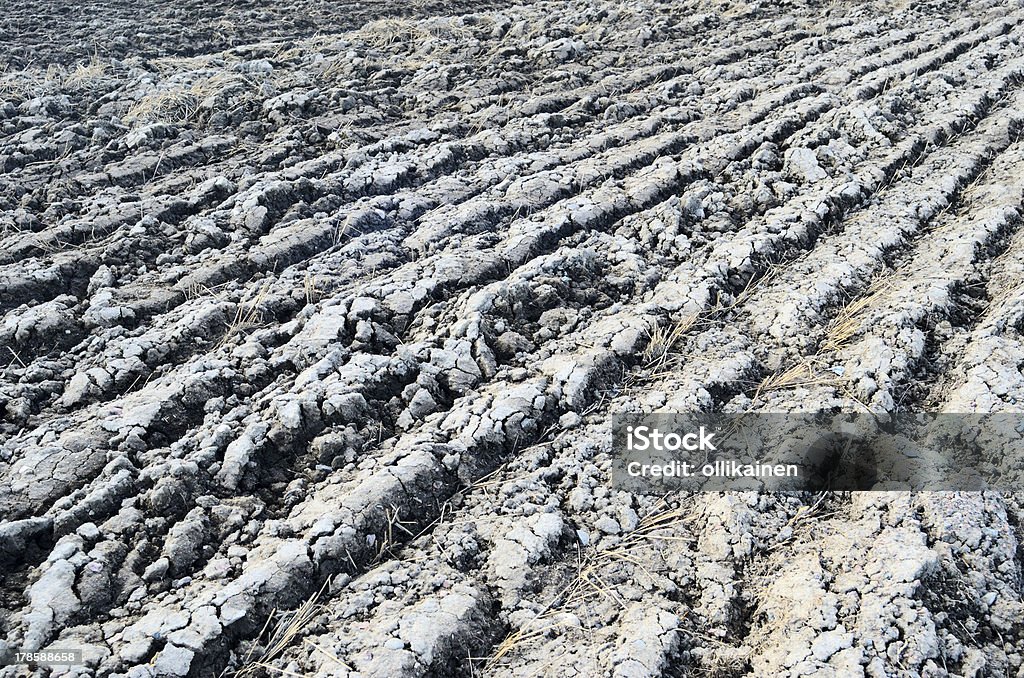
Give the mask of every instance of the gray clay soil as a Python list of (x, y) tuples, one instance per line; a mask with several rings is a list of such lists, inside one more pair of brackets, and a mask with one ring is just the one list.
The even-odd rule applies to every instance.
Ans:
[(1024, 406), (1024, 138), (1024, 8), (1018, 3), (727, 3), (702, 0), (549, 0), (522, 5), (432, 3), (391, 13), (384, 3), (104, 3), (2, 2), (0, 104), (0, 635), (11, 648), (85, 648), (84, 668), (0, 668), (6, 676), (580, 676), (1024, 676), (1023, 493), (629, 494), (610, 485), (609, 413), (628, 411), (780, 412), (804, 409), (1018, 413)]

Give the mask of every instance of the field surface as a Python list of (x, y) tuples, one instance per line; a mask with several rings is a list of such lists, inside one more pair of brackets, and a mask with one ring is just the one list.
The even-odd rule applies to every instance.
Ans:
[(1024, 493), (629, 494), (610, 485), (610, 412), (784, 412), (797, 410), (1019, 412), (1024, 405), (1024, 8), (1014, 3), (715, 3), (699, 0), (428, 4), (391, 12), (385, 4), (184, 2), (36, 3), (4, 1), (0, 46), (8, 67), (0, 75), (0, 603), (0, 648), (86, 648), (86, 667), (53, 670), (52, 676), (530, 677), (535, 676), (1024, 676)]

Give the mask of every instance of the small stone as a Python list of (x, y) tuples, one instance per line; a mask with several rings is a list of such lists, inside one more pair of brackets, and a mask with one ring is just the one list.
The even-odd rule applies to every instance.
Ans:
[(582, 417), (577, 412), (568, 412), (559, 417), (559, 425), (564, 429), (568, 429), (576, 427), (582, 421)]
[(378, 304), (377, 300), (370, 297), (357, 297), (352, 303), (350, 310), (350, 314), (356, 317), (361, 318), (369, 317), (377, 308)]
[(633, 531), (637, 526), (639, 522), (639, 518), (636, 512), (631, 508), (626, 507), (619, 511), (619, 522), (623, 530), (627, 532)]
[(97, 540), (100, 536), (100, 532), (97, 526), (93, 523), (89, 522), (81, 525), (75, 532), (84, 539), (91, 541)]
[(169, 643), (157, 656), (154, 665), (157, 675), (184, 676), (188, 674), (194, 654), (192, 651)]
[(827, 174), (820, 166), (813, 150), (808, 148), (798, 147), (789, 150), (786, 154), (787, 166), (791, 174), (801, 178), (808, 182), (812, 182), (827, 178)]
[(816, 659), (823, 662), (828, 660), (831, 656), (844, 649), (851, 647), (852, 643), (852, 637), (848, 634), (837, 631), (828, 631), (819, 635), (812, 643), (811, 649), (813, 654)]
[(145, 581), (151, 583), (162, 579), (167, 573), (170, 563), (169, 559), (165, 557), (161, 557), (145, 569), (142, 578)]
[(419, 388), (409, 403), (409, 411), (412, 416), (418, 419), (421, 419), (430, 413), (436, 410), (438, 406), (430, 392), (423, 388)]
[(227, 550), (227, 555), (232, 558), (242, 558), (246, 557), (248, 553), (248, 549), (242, 546), (236, 545), (230, 545)]

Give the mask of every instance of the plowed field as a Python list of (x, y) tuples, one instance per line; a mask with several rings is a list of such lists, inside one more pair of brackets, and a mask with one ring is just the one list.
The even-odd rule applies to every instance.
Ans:
[(145, 0), (125, 9), (108, 30), (128, 36), (105, 52), (85, 36), (105, 25), (23, 12), (0, 36), (11, 66), (0, 77), (0, 626), (11, 648), (85, 648), (86, 667), (53, 669), (53, 675), (240, 676), (1024, 676), (1023, 493), (631, 494), (609, 484), (611, 412), (723, 412), (856, 411), (1019, 412), (1024, 405), (1024, 87), (1024, 9), (1010, 3), (804, 6), (671, 0), (384, 8), (299, 2), (273, 9), (207, 6), (201, 36), (167, 8)]

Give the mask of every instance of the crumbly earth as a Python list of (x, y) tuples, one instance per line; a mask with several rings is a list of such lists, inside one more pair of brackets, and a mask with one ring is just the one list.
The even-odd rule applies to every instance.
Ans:
[[(1024, 493), (629, 494), (610, 485), (610, 412), (867, 410), (1019, 413), (1024, 405), (1024, 7), (1014, 3), (733, 3), (702, 0), (550, 0), (501, 8), (436, 6), (417, 19), (381, 18), (385, 9), (297, 1), (271, 9), (201, 5), (239, 28), (222, 36), (136, 22), (188, 4), (141, 1), (117, 16), (35, 20), (51, 3), (7, 3), (2, 39), (12, 64), (0, 79), (0, 643), (26, 649), (84, 647), (85, 667), (0, 669), (0, 675), (154, 676), (1024, 676)], [(96, 55), (82, 33), (108, 26), (127, 39)]]
[(286, 3), (274, 3), (257, 0), (177, 0), (173, 2), (158, 2), (151, 0), (78, 0), (74, 2), (0, 0), (0, 12), (5, 19), (0, 25), (0, 60), (17, 67), (72, 62), (94, 58), (103, 60), (202, 55), (232, 47), (275, 38), (293, 39), (357, 28), (369, 21), (386, 17), (412, 17), (475, 11), (508, 5), (509, 0), (417, 0), (410, 2), (375, 0), (342, 3), (335, 0), (291, 0)]

